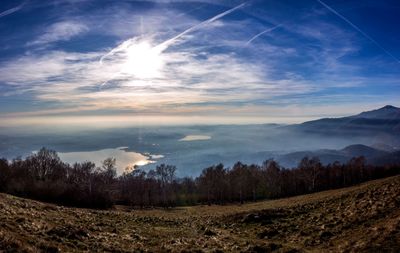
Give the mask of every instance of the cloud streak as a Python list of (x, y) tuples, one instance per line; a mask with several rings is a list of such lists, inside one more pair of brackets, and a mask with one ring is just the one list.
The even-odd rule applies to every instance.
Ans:
[(27, 2), (28, 1), (24, 1), (24, 2), (17, 6), (7, 10), (0, 13), (0, 18), (7, 16), (18, 11), (22, 9)]
[(34, 45), (40, 45), (52, 43), (59, 41), (67, 41), (73, 37), (85, 32), (90, 29), (84, 24), (79, 22), (73, 21), (62, 21), (53, 24), (46, 29), (43, 35), (40, 36), (35, 40), (27, 44), (31, 46)]
[(249, 40), (245, 43), (246, 46), (250, 44), (253, 41), (262, 35), (273, 31), (278, 28), (282, 26), (284, 24), (279, 24), (275, 26), (267, 29), (259, 33), (254, 36)]
[(157, 47), (160, 51), (161, 52), (165, 50), (173, 44), (180, 38), (185, 35), (196, 30), (197, 30), (203, 26), (205, 26), (237, 10), (245, 6), (248, 3), (243, 3), (239, 5), (226, 11), (219, 14), (196, 25), (191, 27), (172, 38), (158, 45), (157, 46)]

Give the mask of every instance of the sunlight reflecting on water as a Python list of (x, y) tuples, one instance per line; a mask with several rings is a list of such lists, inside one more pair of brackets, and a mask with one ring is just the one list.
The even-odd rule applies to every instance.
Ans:
[(111, 157), (116, 158), (117, 175), (121, 175), (125, 172), (129, 172), (133, 170), (135, 166), (143, 166), (152, 163), (156, 163), (155, 159), (158, 159), (164, 157), (161, 155), (157, 155), (143, 154), (131, 151), (127, 151), (127, 147), (121, 147), (113, 149), (104, 149), (95, 151), (73, 152), (58, 153), (61, 159), (66, 162), (72, 164), (76, 162), (80, 162), (89, 161), (94, 162), (97, 166), (101, 166), (102, 162), (107, 158)]

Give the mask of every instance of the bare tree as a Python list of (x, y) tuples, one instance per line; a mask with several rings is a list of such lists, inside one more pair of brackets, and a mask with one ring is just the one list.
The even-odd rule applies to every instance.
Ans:
[(271, 197), (274, 198), (280, 195), (281, 193), (281, 178), (280, 167), (278, 163), (272, 159), (271, 159), (264, 161), (262, 168), (264, 172), (264, 179), (266, 183), (267, 190), (267, 194)]
[[(162, 194), (163, 201), (163, 205), (167, 207), (167, 204), (171, 204), (172, 197), (171, 186), (175, 178), (175, 174), (176, 168), (175, 166), (162, 164), (156, 167), (156, 175), (158, 179), (160, 182)], [(169, 193), (169, 199), (167, 195), (167, 194)]]
[(0, 191), (4, 191), (7, 189), (7, 185), (10, 179), (11, 175), (10, 167), (7, 160), (5, 159), (0, 159)]

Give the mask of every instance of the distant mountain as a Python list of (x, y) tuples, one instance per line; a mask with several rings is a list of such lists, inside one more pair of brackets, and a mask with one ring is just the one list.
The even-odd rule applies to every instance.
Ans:
[[(323, 164), (327, 164), (332, 163), (336, 161), (343, 163), (345, 163), (354, 157), (364, 156), (369, 164), (375, 164), (384, 164), (385, 158), (397, 161), (396, 158), (393, 158), (393, 154), (385, 151), (376, 149), (365, 145), (357, 144), (348, 146), (340, 150), (333, 150), (325, 149), (313, 151), (306, 151), (294, 152), (278, 156), (276, 159), (282, 166), (287, 167), (293, 167), (297, 166), (302, 159), (307, 156), (311, 158), (312, 157), (318, 157)], [(400, 159), (400, 155), (398, 158)]]
[(374, 119), (383, 119), (387, 120), (388, 119), (395, 120), (395, 119), (399, 120), (400, 118), (400, 108), (395, 107), (390, 105), (388, 105), (378, 109), (374, 110), (360, 113), (360, 114), (351, 117), (354, 118)]
[(374, 144), (370, 146), (376, 149), (388, 152), (394, 152), (399, 150), (399, 148), (395, 147), (392, 146), (385, 143), (374, 143)]
[(291, 168), (292, 167), (296, 167), (302, 159), (306, 156), (310, 158), (314, 157), (318, 157), (323, 164), (328, 164), (337, 161), (344, 163), (348, 160), (348, 157), (340, 153), (340, 151), (334, 150), (318, 150), (314, 151), (304, 151), (294, 152), (278, 156), (276, 159), (279, 163), (282, 166)]
[(400, 162), (400, 151), (396, 151), (396, 152), (389, 153), (381, 156), (380, 157), (376, 157), (371, 160), (371, 164), (378, 165), (384, 165), (399, 164)]
[(325, 118), (317, 120), (305, 122), (301, 124), (288, 126), (287, 128), (299, 132), (320, 134), (338, 136), (367, 136), (371, 139), (376, 137), (377, 138), (376, 142), (382, 142), (382, 140), (392, 140), (391, 136), (395, 135), (400, 140), (400, 108), (388, 105), (379, 109), (360, 113), (360, 114), (352, 116), (337, 118)]
[(339, 151), (344, 155), (351, 157), (363, 156), (367, 158), (372, 158), (382, 156), (388, 154), (385, 151), (376, 149), (365, 145), (359, 144), (355, 144), (357, 145), (352, 145), (348, 146), (341, 150)]

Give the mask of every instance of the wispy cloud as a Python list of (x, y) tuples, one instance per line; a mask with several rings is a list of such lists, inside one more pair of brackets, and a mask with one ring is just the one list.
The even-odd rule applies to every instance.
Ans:
[(115, 80), (115, 85), (110, 86), (106, 89), (98, 90), (98, 85), (107, 77), (120, 69), (123, 62), (116, 62), (106, 65), (99, 65), (97, 61), (102, 52), (87, 54), (69, 53), (56, 51), (44, 56), (25, 56), (0, 68), (0, 81), (5, 82), (9, 85), (16, 86), (22, 91), (34, 93), (36, 97), (42, 101), (51, 101), (67, 106), (74, 103), (80, 111), (84, 107), (98, 110), (107, 108), (137, 110), (148, 113), (159, 112), (164, 108), (195, 104), (242, 102), (294, 93), (301, 93), (309, 91), (310, 87), (300, 80), (290, 80), (268, 81), (267, 73), (259, 66), (242, 62), (231, 55), (203, 55), (200, 59), (196, 52), (165, 52), (166, 65), (162, 72), (163, 78), (148, 80), (142, 80), (126, 76), (121, 76)]
[(65, 41), (69, 40), (73, 37), (88, 31), (89, 29), (84, 23), (76, 21), (62, 21), (53, 24), (46, 28), (42, 35), (27, 44), (30, 45), (42, 45), (51, 43), (59, 41)]

